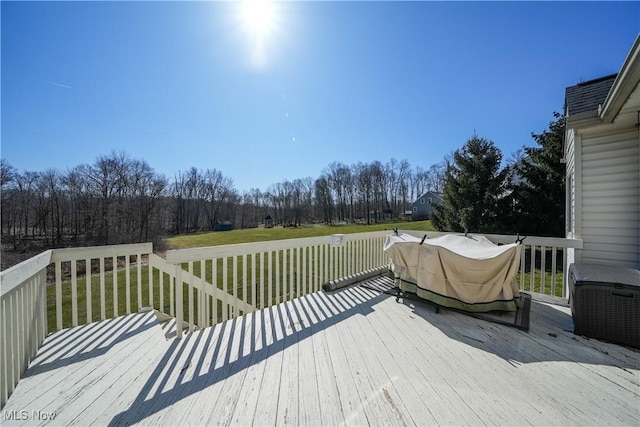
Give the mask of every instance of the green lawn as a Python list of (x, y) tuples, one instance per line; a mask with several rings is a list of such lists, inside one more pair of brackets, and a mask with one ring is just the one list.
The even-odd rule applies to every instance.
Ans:
[(181, 235), (169, 238), (164, 241), (170, 249), (178, 249), (255, 242), (299, 238), (323, 236), (334, 234), (346, 234), (390, 230), (394, 228), (423, 231), (436, 231), (430, 221), (423, 221), (405, 222), (388, 222), (368, 225), (364, 224), (317, 225), (305, 225), (298, 227), (276, 227), (268, 229), (259, 228)]

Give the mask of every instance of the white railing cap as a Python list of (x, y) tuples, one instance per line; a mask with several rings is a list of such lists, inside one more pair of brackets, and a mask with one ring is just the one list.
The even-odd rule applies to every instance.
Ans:
[(26, 281), (46, 268), (51, 262), (52, 250), (47, 250), (47, 251), (28, 259), (16, 265), (11, 267), (4, 271), (0, 272), (0, 294), (4, 295), (10, 292)]
[[(166, 261), (173, 264), (232, 256), (289, 249), (328, 244), (331, 245), (333, 240), (332, 235), (279, 240), (236, 244), (183, 249), (172, 250), (168, 250), (165, 255)], [(345, 234), (343, 239), (343, 243), (355, 240), (361, 240), (371, 238), (383, 237), (392, 232), (388, 230), (372, 232)]]
[(51, 262), (91, 259), (104, 257), (121, 256), (141, 254), (147, 254), (153, 252), (153, 243), (135, 243), (133, 244), (110, 245), (55, 249), (53, 251)]

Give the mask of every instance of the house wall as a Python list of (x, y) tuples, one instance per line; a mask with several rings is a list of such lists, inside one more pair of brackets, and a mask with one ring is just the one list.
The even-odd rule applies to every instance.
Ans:
[(608, 264), (640, 268), (640, 136), (637, 128), (623, 132), (594, 134), (573, 134), (569, 141), (574, 155), (568, 158), (567, 170), (571, 172), (573, 180), (568, 197), (573, 205), (573, 221), (574, 237), (583, 239), (584, 247), (568, 257), (580, 262)]
[[(434, 207), (433, 207), (435, 203), (439, 203), (438, 197), (434, 195), (430, 192), (427, 192), (419, 197), (412, 205), (412, 220), (421, 220), (430, 219), (433, 212)], [(431, 199), (431, 203), (429, 203), (429, 199)]]

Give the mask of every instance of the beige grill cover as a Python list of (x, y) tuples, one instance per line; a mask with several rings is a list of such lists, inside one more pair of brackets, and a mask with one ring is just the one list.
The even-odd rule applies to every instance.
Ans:
[(406, 234), (392, 234), (387, 236), (384, 249), (392, 261), (396, 277), (401, 280), (401, 289), (416, 293), (421, 297), (441, 305), (473, 312), (483, 312), (496, 310), (515, 311), (519, 293), (515, 278), (519, 267), (521, 246), (516, 243), (498, 246), (483, 236), (448, 235), (426, 240), (421, 244), (419, 238)]

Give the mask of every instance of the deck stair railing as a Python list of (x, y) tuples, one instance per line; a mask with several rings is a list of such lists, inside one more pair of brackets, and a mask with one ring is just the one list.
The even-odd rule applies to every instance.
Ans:
[[(152, 243), (49, 250), (0, 273), (0, 407), (5, 403), (47, 335), (62, 329), (151, 308), (177, 319), (177, 337), (182, 336), (183, 330), (192, 331), (259, 309), (320, 290), (324, 284), (341, 280), (348, 282), (379, 273), (389, 264), (382, 245), (389, 231), (376, 232), (294, 239), (167, 251), (165, 259), (153, 253)], [(519, 279), (521, 290), (566, 297), (567, 247), (582, 248), (582, 240), (529, 237), (524, 242)], [(495, 243), (512, 243), (515, 236), (488, 235)], [(428, 232), (428, 239), (442, 233)], [(408, 232), (423, 237), (425, 232)]]

